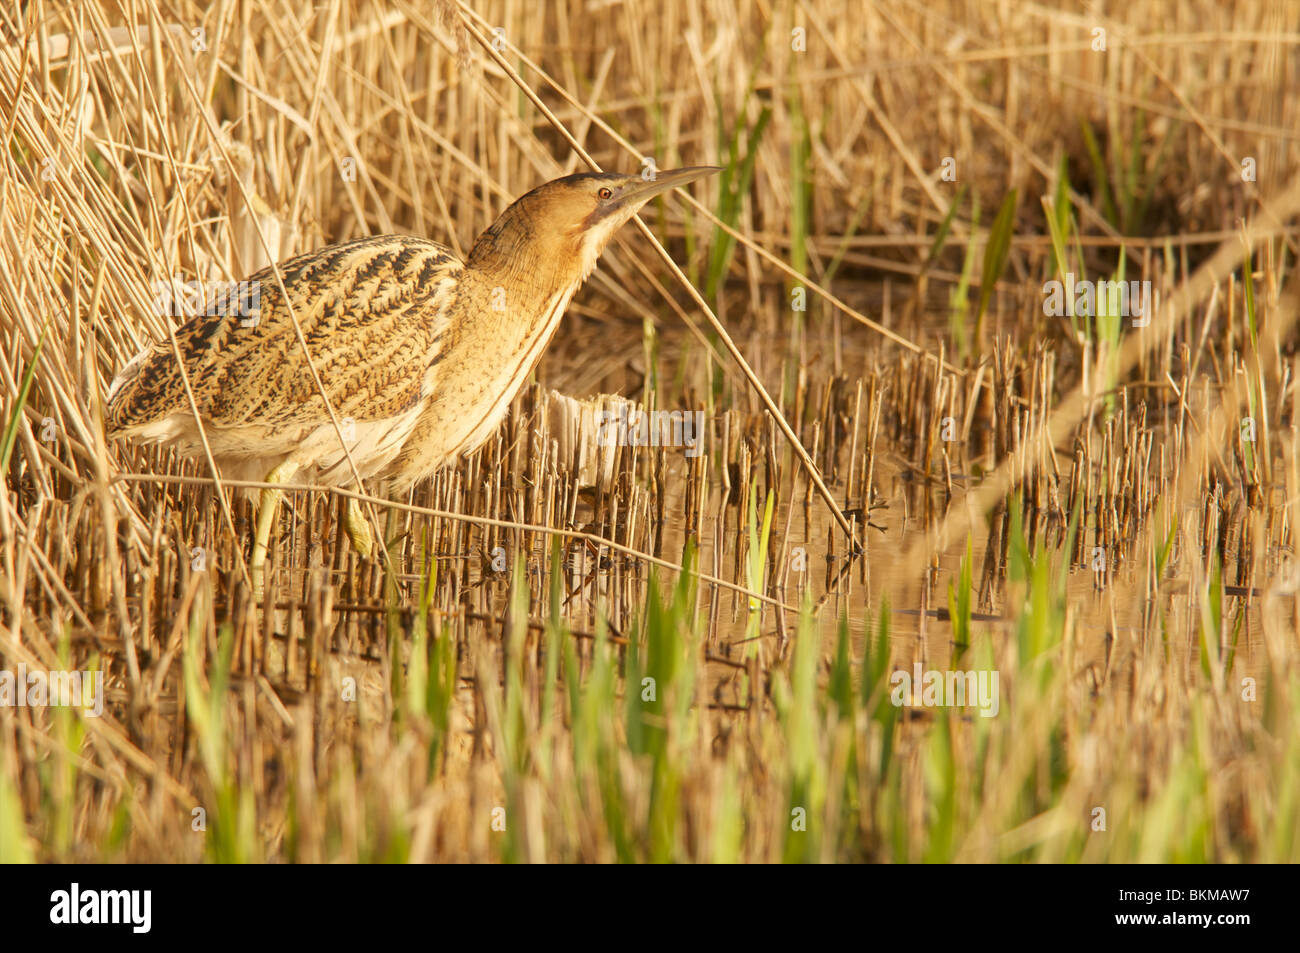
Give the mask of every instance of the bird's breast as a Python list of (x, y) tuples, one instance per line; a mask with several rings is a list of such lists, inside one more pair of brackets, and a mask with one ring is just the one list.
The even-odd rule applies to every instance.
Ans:
[(509, 307), (510, 295), (494, 297), (490, 286), (486, 295), (469, 296), (457, 302), (457, 313), (440, 339), (441, 344), (430, 368), (430, 395), (426, 407), (404, 447), (390, 478), (399, 486), (408, 485), (482, 444), (494, 431), (553, 336), (577, 286), (555, 290), (543, 298), (524, 307)]

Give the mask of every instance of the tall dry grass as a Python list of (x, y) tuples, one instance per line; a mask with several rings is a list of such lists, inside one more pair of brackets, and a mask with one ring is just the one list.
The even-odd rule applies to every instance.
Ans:
[[(0, 532), (0, 669), (102, 669), (109, 702), (101, 719), (64, 708), (0, 708), (0, 860), (1297, 860), (1300, 709), (1294, 536), (1300, 481), (1295, 409), (1296, 223), (1300, 216), (1299, 7), (1293, 3), (980, 4), (441, 3), (40, 4), (0, 12), (0, 162), (0, 418), (5, 424)], [(254, 606), (241, 572), (249, 512), (220, 503), (204, 465), (105, 441), (100, 417), (106, 382), (148, 340), (166, 340), (173, 320), (154, 307), (163, 283), (235, 281), (288, 254), (371, 232), (427, 234), (460, 251), (522, 190), (582, 166), (576, 144), (604, 169), (723, 164), (707, 202), (676, 196), (642, 214), (703, 297), (673, 278), (644, 237), (626, 229), (578, 300), (537, 376), (568, 395), (620, 392), (645, 404), (707, 411), (707, 455), (626, 450), (604, 480), (581, 479), (581, 439), (546, 387), (532, 389), (484, 451), (386, 510), (393, 566), (361, 563), (342, 546), (334, 494), (296, 491), (273, 562), (280, 585)], [(1042, 284), (1056, 275), (1116, 276), (1151, 280), (1162, 304), (1149, 327), (1045, 317)], [(1000, 672), (999, 716), (892, 705), (889, 676), (914, 664)], [(724, 326), (826, 479), (833, 501), (868, 552), (856, 560), (771, 414), (729, 357)]]

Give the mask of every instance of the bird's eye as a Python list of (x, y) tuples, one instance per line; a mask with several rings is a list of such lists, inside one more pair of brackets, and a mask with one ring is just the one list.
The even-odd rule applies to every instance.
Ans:
[(598, 190), (597, 196), (602, 200), (607, 200), (612, 197), (612, 190), (607, 187), (603, 187)]

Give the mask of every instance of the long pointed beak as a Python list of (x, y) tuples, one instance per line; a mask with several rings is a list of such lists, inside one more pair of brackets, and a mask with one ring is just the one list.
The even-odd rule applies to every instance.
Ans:
[(633, 206), (639, 207), (658, 195), (706, 176), (721, 171), (721, 167), (701, 166), (658, 172), (653, 179), (645, 180), (627, 187), (618, 198), (618, 207), (623, 208)]

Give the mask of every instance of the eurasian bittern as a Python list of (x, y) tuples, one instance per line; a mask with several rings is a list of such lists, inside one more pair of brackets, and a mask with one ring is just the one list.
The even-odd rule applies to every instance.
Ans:
[[(130, 361), (110, 385), (107, 413), (108, 432), (152, 443), (171, 443), (192, 457), (204, 451), (185, 383), (187, 378), (214, 459), (226, 478), (284, 484), (303, 470), (316, 485), (343, 485), (354, 479), (339, 433), (362, 479), (377, 477), (389, 492), (400, 492), (488, 439), (539, 359), (569, 303), (616, 230), (654, 196), (718, 170), (712, 166), (657, 173), (656, 178), (606, 173), (570, 175), (547, 183), (520, 197), (476, 240), (466, 262), (442, 245), (410, 236), (387, 236), (342, 242), (289, 260), (280, 266), (285, 288), (322, 386), (316, 384), (274, 272), (266, 268), (248, 280), (258, 299), (253, 309), (239, 296), (218, 300), (174, 332), (185, 375), (168, 341), (154, 344)], [(251, 563), (254, 585), (259, 590), (280, 490), (263, 490)], [(371, 547), (370, 531), (354, 501), (345, 510), (345, 525), (356, 548), (365, 555)], [(322, 387), (341, 425), (337, 430), (321, 395)]]

